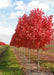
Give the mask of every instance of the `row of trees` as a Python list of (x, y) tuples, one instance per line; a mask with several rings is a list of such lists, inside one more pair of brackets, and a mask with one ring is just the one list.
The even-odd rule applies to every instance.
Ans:
[(52, 39), (51, 35), (52, 36), (53, 35), (53, 31), (52, 26), (53, 26), (52, 19), (53, 16), (52, 15), (48, 16), (45, 16), (44, 12), (41, 10), (40, 11), (37, 7), (37, 9), (31, 10), (29, 16), (26, 14), (25, 14), (21, 17), (19, 17), (18, 23), (16, 28), (15, 31), (15, 32), (12, 37), (10, 44), (11, 45), (18, 47), (23, 47), (31, 49), (36, 49), (38, 53), (38, 70), (39, 68), (39, 49), (47, 50), (45, 48), (46, 43), (47, 44), (50, 43), (50, 42)]

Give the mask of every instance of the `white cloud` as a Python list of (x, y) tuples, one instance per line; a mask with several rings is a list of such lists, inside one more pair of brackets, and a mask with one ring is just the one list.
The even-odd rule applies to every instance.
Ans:
[(11, 6), (11, 0), (0, 0), (0, 8), (3, 8)]
[(15, 12), (12, 12), (8, 18), (9, 19), (13, 19), (18, 18), (18, 17), (23, 15), (25, 12), (23, 11), (19, 11)]
[[(51, 21), (54, 23), (54, 19)], [(54, 30), (54, 24), (53, 27), (52, 27)]]
[(0, 41), (2, 41), (6, 43), (7, 44), (9, 44), (11, 40), (12, 36), (13, 35), (15, 31), (15, 27), (10, 28), (12, 27), (8, 27), (0, 26)]
[(54, 24), (54, 19), (52, 21)]
[(0, 22), (0, 26), (2, 23), (3, 22)]
[[(51, 4), (51, 6), (54, 6), (54, 0), (39, 0), (39, 3), (40, 2), (44, 4), (46, 5), (44, 6)], [(38, 0), (31, 0), (34, 1), (38, 1)]]
[(3, 43), (9, 44), (11, 40), (11, 36), (5, 35), (0, 35), (0, 41), (5, 42)]
[(14, 32), (15, 28), (13, 27), (14, 28), (8, 27), (0, 26), (0, 35), (6, 35), (11, 36)]
[(34, 8), (39, 8), (45, 10), (47, 10), (49, 8), (49, 4), (46, 3), (46, 4), (43, 2), (42, 2), (35, 0), (36, 1), (32, 1), (26, 5), (25, 4), (23, 1), (19, 1), (15, 4), (18, 6), (14, 9), (18, 9), (19, 10), (20, 9), (25, 11), (29, 11)]
[(17, 15), (18, 17), (23, 15), (25, 12), (26, 11), (17, 11)]
[(22, 1), (17, 1), (16, 4), (17, 5), (15, 9), (16, 9), (20, 10), (18, 9), (25, 11), (30, 11), (30, 10), (35, 8), (39, 8), (45, 11), (50, 9), (49, 5), (51, 4), (51, 6), (54, 6), (54, 0), (32, 0), (32, 1), (27, 4), (27, 5)]
[(22, 9), (22, 11), (25, 7), (25, 5), (23, 1), (17, 1), (16, 4), (17, 5), (16, 9)]
[(34, 8), (39, 8), (45, 10), (47, 10), (49, 8), (47, 4), (46, 6), (45, 4), (38, 1), (33, 1), (29, 3), (27, 7), (27, 10), (30, 10)]
[(13, 19), (17, 17), (17, 13), (13, 12), (12, 12), (8, 18), (9, 19)]

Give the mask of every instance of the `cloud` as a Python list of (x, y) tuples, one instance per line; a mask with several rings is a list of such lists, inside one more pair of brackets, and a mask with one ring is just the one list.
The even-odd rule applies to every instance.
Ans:
[(11, 36), (14, 32), (15, 28), (11, 27), (13, 28), (9, 27), (0, 26), (0, 35), (6, 35)]
[(5, 8), (11, 6), (11, 0), (0, 0), (0, 8)]
[(0, 41), (5, 42), (3, 43), (9, 44), (11, 40), (11, 36), (5, 35), (0, 35)]
[(54, 6), (54, 0), (31, 0), (27, 5), (22, 1), (17, 1), (16, 4), (17, 5), (15, 9), (16, 9), (20, 10), (18, 9), (25, 11), (30, 11), (30, 10), (35, 8), (39, 8), (45, 11), (48, 10), (50, 10), (50, 5), (53, 6)]
[[(39, 0), (39, 3), (40, 2), (45, 4), (49, 4), (54, 5), (54, 0)], [(34, 1), (38, 1), (38, 0), (31, 0)]]
[(23, 15), (25, 12), (23, 11), (19, 11), (15, 12), (12, 12), (8, 18), (9, 19), (14, 19), (18, 18), (18, 17)]
[(6, 43), (7, 44), (9, 44), (11, 40), (12, 36), (13, 35), (15, 31), (15, 27), (8, 27), (0, 26), (0, 41), (2, 41)]
[[(39, 0), (40, 3), (44, 4), (45, 6), (49, 5), (48, 6), (52, 5), (50, 6), (54, 7), (54, 0)], [(34, 1), (38, 1), (38, 0), (31, 0)]]
[(18, 10), (20, 9), (25, 11), (29, 11), (34, 8), (41, 8), (39, 9), (43, 8), (41, 9), (45, 10), (49, 9), (49, 4), (46, 3), (45, 5), (45, 3), (40, 1), (35, 0), (30, 2), (26, 5), (23, 1), (20, 1), (16, 2), (16, 6), (17, 5), (15, 9), (19, 9)]
[(26, 6), (24, 2), (22, 1), (17, 1), (16, 4), (17, 5), (16, 9), (22, 9), (22, 11), (25, 7)]
[(50, 6), (43, 4), (45, 3), (41, 3), (40, 1), (33, 1), (29, 3), (27, 7), (27, 10), (30, 10), (34, 8), (39, 8), (43, 10), (47, 10), (49, 7)]
[(3, 22), (0, 22), (0, 26), (2, 23)]

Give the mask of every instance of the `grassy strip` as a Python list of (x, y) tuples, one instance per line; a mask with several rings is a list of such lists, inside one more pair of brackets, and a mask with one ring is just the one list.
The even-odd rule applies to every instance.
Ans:
[(0, 54), (5, 50), (7, 46), (0, 46)]
[(0, 58), (0, 75), (24, 75), (21, 65), (18, 63), (14, 54), (10, 47), (11, 46), (9, 46), (7, 51), (3, 54), (2, 58)]

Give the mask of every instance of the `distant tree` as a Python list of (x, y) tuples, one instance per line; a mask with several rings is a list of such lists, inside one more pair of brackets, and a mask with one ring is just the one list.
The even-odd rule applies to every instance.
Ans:
[(7, 45), (5, 43), (0, 41), (0, 46), (3, 45)]
[(53, 31), (52, 26), (53, 26), (52, 19), (53, 16), (52, 15), (48, 16), (45, 16), (44, 12), (41, 10), (40, 11), (37, 7), (37, 9), (32, 10), (29, 15), (28, 17), (25, 13), (21, 18), (20, 16), (15, 32), (15, 34), (14, 34), (10, 43), (10, 45), (13, 45), (19, 47), (23, 47), (31, 49), (37, 49), (38, 55), (38, 71), (39, 69), (39, 49), (43, 49), (46, 50), (45, 47), (46, 44), (50, 43), (50, 42), (52, 38), (51, 36), (53, 35)]

